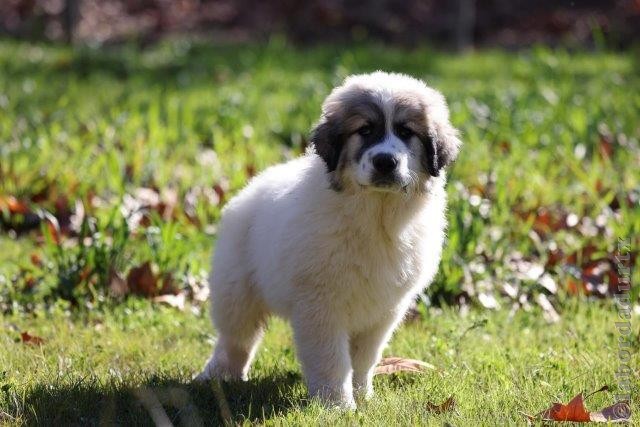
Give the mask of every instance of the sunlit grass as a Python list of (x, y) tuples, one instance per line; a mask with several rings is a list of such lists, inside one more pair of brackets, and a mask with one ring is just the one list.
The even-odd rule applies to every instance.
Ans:
[[(435, 365), (437, 371), (376, 378), (376, 397), (353, 414), (324, 410), (316, 402), (309, 402), (294, 352), (290, 328), (278, 319), (271, 323), (247, 384), (226, 384), (223, 389), (234, 420), (299, 425), (337, 423), (377, 425), (441, 425), (446, 422), (456, 425), (524, 424), (526, 420), (520, 412), (535, 414), (557, 401), (566, 402), (581, 391), (593, 391), (608, 383), (613, 391), (594, 396), (587, 401), (588, 409), (597, 410), (614, 403), (617, 338), (614, 325), (615, 313), (611, 306), (574, 305), (560, 323), (547, 325), (537, 310), (529, 313), (521, 311), (511, 317), (506, 312), (472, 313), (463, 317), (454, 310), (432, 311), (424, 318), (402, 327), (385, 353), (421, 359)], [(86, 424), (106, 423), (147, 424), (151, 422), (149, 411), (141, 404), (140, 389), (157, 398), (174, 423), (195, 419), (211, 426), (221, 422), (216, 395), (207, 387), (190, 385), (190, 378), (205, 363), (215, 337), (206, 317), (136, 302), (104, 313), (90, 313), (79, 318), (68, 317), (60, 310), (30, 318), (6, 317), (1, 324), (8, 332), (0, 337), (0, 346), (7, 351), (0, 352), (0, 409), (8, 414), (3, 420), (12, 423), (63, 424), (73, 420)], [(451, 395), (455, 397), (458, 406), (454, 413), (438, 415), (427, 411), (427, 402), (440, 403)], [(19, 331), (26, 331), (46, 339), (43, 346), (31, 346), (19, 342)], [(639, 392), (636, 380), (633, 393)]]

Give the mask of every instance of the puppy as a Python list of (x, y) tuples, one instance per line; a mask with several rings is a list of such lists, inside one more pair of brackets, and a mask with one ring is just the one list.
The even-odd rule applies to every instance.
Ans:
[(310, 150), (300, 158), (266, 169), (233, 198), (223, 211), (210, 282), (212, 320), (218, 334), (214, 353), (197, 379), (245, 379), (270, 314), (288, 318), (292, 324), (297, 352), (310, 394), (331, 405), (355, 408), (354, 396), (371, 397), (373, 372), (384, 348), (413, 299), (431, 282), (438, 268), (446, 225), (445, 214), (446, 201), (444, 168), (454, 160), (461, 144), (456, 130), (451, 126), (445, 97), (419, 80), (404, 75), (379, 72), (348, 77), (341, 86), (334, 89), (324, 102), (320, 119), (312, 133)]

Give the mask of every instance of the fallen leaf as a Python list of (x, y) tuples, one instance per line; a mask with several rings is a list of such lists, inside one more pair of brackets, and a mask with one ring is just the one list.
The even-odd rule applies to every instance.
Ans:
[(555, 403), (549, 408), (541, 412), (534, 417), (521, 412), (525, 416), (531, 421), (539, 420), (548, 421), (592, 422), (629, 422), (631, 413), (629, 403), (630, 402), (624, 401), (619, 402), (600, 411), (591, 413), (584, 407), (584, 400), (594, 394), (600, 392), (608, 390), (606, 385), (584, 397), (581, 392), (573, 398), (568, 404)]
[[(224, 183), (216, 183), (213, 188), (215, 192), (218, 196), (220, 203), (219, 201), (220, 204), (224, 203), (226, 192)], [(228, 187), (228, 184), (225, 186)]]
[(178, 203), (178, 193), (177, 189), (170, 187), (162, 190), (160, 196), (161, 201), (157, 208), (158, 211), (164, 220), (170, 220), (175, 218), (174, 214)]
[(510, 141), (504, 140), (503, 140), (498, 143), (498, 146), (500, 150), (503, 154), (509, 153), (511, 150), (511, 145)]
[(555, 309), (545, 294), (538, 294), (536, 297), (536, 301), (543, 310), (543, 316), (548, 323), (556, 323), (560, 321), (560, 316)]
[(157, 190), (153, 188), (143, 187), (139, 187), (133, 191), (133, 196), (138, 203), (142, 207), (151, 208), (155, 208), (160, 203), (161, 199), (160, 195)]
[(157, 288), (158, 279), (152, 269), (150, 261), (147, 261), (137, 267), (135, 267), (130, 270), (127, 276), (126, 282), (132, 293), (147, 297), (156, 296), (158, 293), (158, 286)]
[(556, 282), (554, 280), (550, 274), (545, 273), (540, 277), (539, 282), (542, 287), (543, 287), (552, 294), (556, 294), (558, 289)]
[(46, 228), (53, 242), (54, 242), (59, 245), (61, 241), (61, 237), (60, 230), (57, 220), (56, 221), (54, 217), (52, 221), (51, 219), (47, 218), (46, 221)]
[(35, 278), (30, 274), (26, 274), (24, 279), (25, 287), (25, 289), (30, 290), (34, 288), (36, 286), (37, 282)]
[(478, 300), (483, 307), (489, 309), (496, 309), (500, 306), (497, 300), (494, 295), (489, 293), (482, 292), (478, 294)]
[(427, 402), (426, 406), (428, 411), (438, 414), (454, 411), (456, 404), (455, 397), (451, 396), (439, 405), (438, 405), (431, 402)]
[(564, 213), (544, 207), (540, 207), (537, 211), (526, 214), (525, 218), (528, 220), (533, 216), (533, 222), (532, 227), (538, 234), (542, 236), (550, 232), (554, 232), (566, 228), (566, 216)]
[(11, 214), (20, 214), (25, 215), (31, 212), (31, 211), (26, 203), (17, 199), (13, 196), (8, 196), (4, 197), (0, 197), (0, 209), (5, 209)]
[(42, 338), (37, 336), (31, 335), (27, 332), (21, 332), (21, 341), (26, 344), (35, 345), (40, 345), (44, 344), (45, 340)]
[(170, 273), (165, 273), (162, 277), (161, 283), (162, 285), (159, 293), (164, 295), (165, 294), (170, 294), (177, 295), (179, 292), (175, 285), (175, 281), (172, 273), (168, 272)]
[(586, 292), (584, 289), (584, 284), (580, 281), (578, 281), (571, 277), (567, 278), (566, 286), (567, 292), (571, 295), (576, 296), (574, 295), (579, 295)]
[(176, 295), (172, 294), (167, 294), (158, 296), (153, 298), (153, 302), (163, 303), (167, 304), (172, 307), (176, 308), (182, 311), (185, 307), (185, 293), (180, 293)]
[(572, 399), (567, 405), (560, 403), (555, 403), (549, 408), (538, 414), (538, 415), (542, 420), (551, 421), (561, 421), (584, 422), (590, 421), (590, 417), (584, 406), (584, 401), (582, 393), (580, 393)]
[(108, 278), (108, 285), (110, 293), (115, 297), (122, 297), (129, 293), (130, 289), (126, 281), (121, 274), (117, 272), (114, 268), (110, 268)]
[(598, 147), (599, 149), (598, 151), (602, 159), (609, 159), (613, 156), (614, 150), (613, 139), (612, 141), (611, 135), (601, 135)]
[(40, 256), (36, 253), (32, 253), (30, 256), (31, 263), (35, 266), (37, 267), (41, 267), (42, 265), (42, 260)]
[(391, 374), (399, 372), (414, 372), (416, 373), (423, 372), (428, 369), (436, 370), (436, 367), (428, 363), (419, 360), (396, 357), (386, 357), (388, 358), (383, 358), (375, 369), (374, 373), (375, 375), (382, 374)]

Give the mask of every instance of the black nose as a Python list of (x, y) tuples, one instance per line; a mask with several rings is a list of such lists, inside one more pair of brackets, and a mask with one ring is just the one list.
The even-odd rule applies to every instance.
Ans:
[(394, 155), (387, 153), (378, 153), (373, 157), (372, 161), (373, 165), (377, 172), (384, 174), (388, 174), (394, 171), (398, 164), (398, 159)]

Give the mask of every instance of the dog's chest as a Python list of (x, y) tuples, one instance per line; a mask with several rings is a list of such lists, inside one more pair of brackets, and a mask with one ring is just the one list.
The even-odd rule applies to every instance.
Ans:
[(326, 246), (323, 254), (324, 260), (319, 264), (325, 267), (324, 283), (318, 284), (324, 288), (327, 306), (351, 329), (355, 331), (366, 328), (379, 319), (388, 315), (395, 316), (396, 311), (400, 309), (401, 302), (410, 294), (414, 294), (424, 268), (419, 242), (410, 234), (391, 238), (383, 233), (372, 233), (344, 230), (340, 239), (329, 239), (335, 244)]

